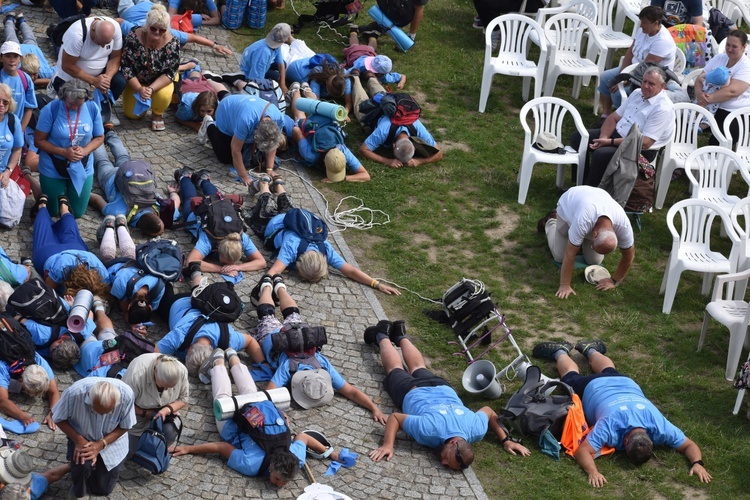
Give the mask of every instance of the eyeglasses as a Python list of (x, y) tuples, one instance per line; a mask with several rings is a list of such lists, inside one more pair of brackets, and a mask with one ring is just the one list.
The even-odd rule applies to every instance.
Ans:
[(6, 99), (0, 99), (0, 104), (1, 104), (6, 107), (8, 107), (10, 104), (10, 100)]
[(158, 34), (164, 34), (166, 31), (166, 29), (153, 26), (150, 26), (149, 29), (151, 33)]
[(458, 442), (455, 442), (456, 446), (455, 457), (456, 461), (461, 469), (467, 469), (469, 466), (464, 462), (459, 449)]

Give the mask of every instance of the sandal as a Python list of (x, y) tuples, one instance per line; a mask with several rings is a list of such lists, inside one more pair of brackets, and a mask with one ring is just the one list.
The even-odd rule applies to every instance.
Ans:
[(33, 221), (38, 214), (41, 205), (46, 205), (48, 201), (48, 196), (43, 194), (37, 199), (35, 203), (30, 210), (30, 216)]
[(152, 131), (164, 131), (166, 127), (165, 128), (165, 123), (163, 119), (153, 119), (151, 125)]
[(274, 174), (272, 177), (272, 186), (276, 186), (278, 185), (283, 186), (286, 184), (284, 179), (282, 175), (278, 174)]
[(62, 205), (66, 205), (70, 210), (70, 205), (69, 200), (67, 196), (63, 194), (58, 196), (58, 207)]

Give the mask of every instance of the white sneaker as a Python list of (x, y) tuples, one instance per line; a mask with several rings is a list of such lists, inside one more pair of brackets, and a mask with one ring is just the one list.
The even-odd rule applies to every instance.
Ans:
[(203, 145), (205, 145), (207, 140), (207, 132), (208, 128), (214, 121), (211, 115), (206, 115), (203, 120), (202, 124), (198, 132), (198, 142)]
[(121, 125), (121, 123), (114, 111), (114, 109), (112, 109), (110, 118), (110, 122), (111, 122), (113, 126), (117, 127)]

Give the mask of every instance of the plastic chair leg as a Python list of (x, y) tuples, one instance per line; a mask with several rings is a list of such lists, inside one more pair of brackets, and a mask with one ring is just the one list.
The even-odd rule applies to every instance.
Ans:
[(519, 185), (518, 204), (524, 204), (527, 196), (534, 164), (532, 161), (534, 160), (524, 159), (522, 163), (521, 167), (519, 171)]
[(708, 328), (712, 318), (710, 314), (706, 311), (704, 314), (704, 317), (701, 332), (698, 343), (697, 352), (701, 351), (704, 344)]
[(738, 392), (733, 411), (733, 415), (737, 415), (739, 412), (743, 399), (745, 395), (745, 389), (740, 389)]
[(666, 283), (665, 294), (662, 313), (666, 314), (670, 314), (676, 294), (682, 270), (680, 269), (674, 269), (669, 271), (669, 273), (666, 277)]
[(664, 204), (671, 179), (672, 174), (675, 168), (675, 163), (666, 159), (662, 163), (659, 172), (656, 191), (655, 208), (661, 210)]
[(489, 95), (491, 89), (493, 73), (485, 70), (483, 74), (482, 83), (480, 92), (479, 111), (480, 113), (484, 113), (485, 111)]
[[(703, 273), (703, 277), (701, 291), (702, 296), (708, 296), (711, 291), (711, 286), (714, 278), (716, 274), (714, 273)], [(731, 295), (731, 289), (730, 291), (728, 295)], [(728, 287), (732, 287), (729, 284)]]
[(745, 339), (747, 335), (747, 325), (739, 325), (734, 331), (730, 329), (730, 338), (725, 375), (726, 380), (733, 380), (735, 375), (736, 375)]

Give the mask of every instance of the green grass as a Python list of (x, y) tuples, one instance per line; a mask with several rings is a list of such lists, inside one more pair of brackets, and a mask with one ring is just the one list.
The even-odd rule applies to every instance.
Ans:
[[(317, 182), (330, 200), (350, 195), (362, 198), (368, 207), (388, 212), (392, 223), (363, 233), (347, 230), (346, 238), (366, 272), (385, 277), (426, 297), (439, 297), (462, 276), (484, 281), (522, 348), (527, 354), (540, 339), (599, 337), (606, 341), (617, 367), (635, 378), (665, 415), (703, 448), (705, 465), (715, 480), (707, 486), (688, 476), (685, 457), (668, 449), (659, 449), (654, 460), (636, 469), (622, 456), (600, 458), (596, 464), (609, 482), (600, 492), (588, 487), (585, 475), (569, 456), (556, 462), (540, 453), (536, 443), (526, 442), (534, 454), (527, 460), (507, 455), (490, 435), (477, 446), (477, 458), (473, 467), (490, 498), (545, 498), (621, 496), (634, 498), (704, 496), (723, 498), (747, 497), (746, 466), (750, 424), (744, 417), (745, 406), (738, 417), (730, 415), (736, 393), (723, 378), (729, 332), (715, 323), (710, 329), (704, 350), (695, 352), (706, 299), (700, 295), (700, 276), (684, 272), (671, 315), (661, 314), (662, 298), (658, 293), (671, 243), (666, 223), (666, 209), (643, 216), (644, 230), (636, 234), (636, 261), (621, 288), (602, 294), (584, 282), (582, 271), (574, 274), (573, 286), (578, 294), (563, 302), (554, 297), (559, 277), (542, 235), (536, 233), (536, 221), (557, 203), (554, 167), (536, 165), (526, 205), (516, 204), (518, 187), (515, 181), (523, 148), (523, 135), (517, 115), (522, 103), (519, 78), (496, 76), (485, 115), (477, 112), (484, 52), (482, 32), (470, 27), (474, 9), (468, 1), (431, 0), (415, 46), (408, 54), (396, 54), (392, 40), (383, 36), (379, 52), (393, 57), (395, 70), (407, 74), (406, 91), (416, 94), (423, 105), (423, 120), (440, 144), (450, 144), (441, 163), (416, 169), (397, 170), (365, 162), (374, 179), (367, 184), (341, 183), (329, 187)], [(406, 318), (409, 332), (430, 359), (434, 368), (449, 377), (472, 409), (488, 404), (500, 410), (508, 397), (489, 402), (463, 393), (459, 379), (466, 364), (447, 343), (454, 338), (451, 330), (425, 317), (421, 311), (430, 305), (409, 292), (399, 298), (378, 295), (391, 319)], [(297, 36), (318, 52), (329, 52), (340, 58), (342, 45), (317, 39), (314, 28), (306, 28)], [(576, 103), (587, 125), (597, 121), (591, 113), (593, 87), (587, 88)], [(296, 22), (289, 2), (286, 11), (268, 13), (267, 30), (276, 22)], [(671, 185), (666, 206), (689, 195), (686, 181)], [(569, 99), (572, 79), (563, 77), (559, 81), (554, 95)], [(364, 137), (357, 124), (347, 126), (353, 150)], [(508, 363), (508, 349), (496, 349), (490, 357), (499, 367)], [(234, 43), (239, 51), (266, 31), (253, 37), (235, 36)], [(299, 13), (313, 13), (311, 3), (295, 2)], [(619, 256), (607, 257), (604, 264), (613, 271)], [(553, 365), (541, 363), (545, 374), (556, 375)], [(518, 389), (518, 381), (506, 382), (508, 392)]]

